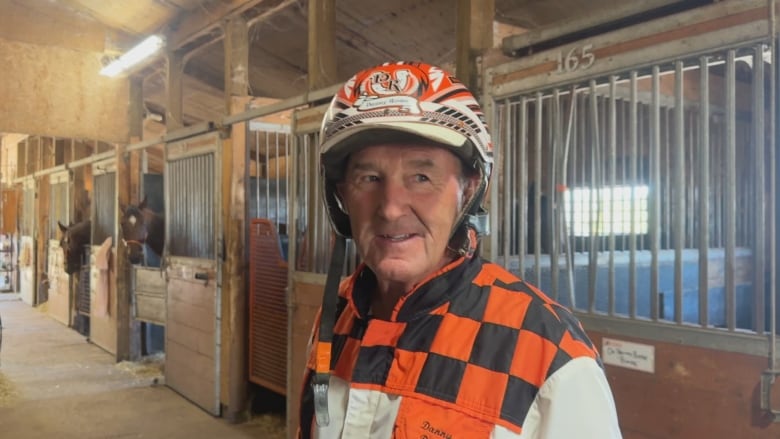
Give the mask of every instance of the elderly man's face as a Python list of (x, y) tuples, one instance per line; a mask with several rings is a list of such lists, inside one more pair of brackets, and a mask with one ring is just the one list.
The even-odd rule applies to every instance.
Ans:
[(464, 191), (461, 187), (461, 163), (455, 155), (443, 148), (427, 145), (384, 144), (364, 148), (350, 157), (345, 180), (339, 187), (339, 193), (350, 218), (353, 235), (361, 258), (376, 275), (379, 281), (402, 285), (407, 290), (450, 262), (446, 249), (453, 226), (463, 202)]

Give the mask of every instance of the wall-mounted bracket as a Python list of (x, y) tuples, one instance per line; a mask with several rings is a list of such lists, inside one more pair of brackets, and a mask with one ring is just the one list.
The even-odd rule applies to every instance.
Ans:
[(761, 393), (760, 408), (765, 411), (770, 412), (773, 416), (773, 422), (780, 423), (780, 410), (776, 410), (772, 408), (772, 387), (775, 381), (780, 374), (780, 370), (771, 369), (763, 372), (761, 376), (761, 387), (760, 389)]

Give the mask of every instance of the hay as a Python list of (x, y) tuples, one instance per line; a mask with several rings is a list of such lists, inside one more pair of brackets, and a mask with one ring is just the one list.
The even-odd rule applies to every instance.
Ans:
[(131, 374), (139, 378), (147, 378), (162, 377), (164, 373), (164, 354), (158, 354), (145, 357), (138, 362), (124, 361), (116, 364), (115, 367)]
[(0, 372), (0, 407), (6, 407), (11, 406), (13, 402), (19, 398), (19, 394), (12, 382), (6, 378), (2, 372)]
[(261, 414), (253, 417), (250, 422), (252, 426), (250, 430), (253, 435), (267, 439), (284, 439), (287, 437), (286, 430), (286, 421), (283, 414)]

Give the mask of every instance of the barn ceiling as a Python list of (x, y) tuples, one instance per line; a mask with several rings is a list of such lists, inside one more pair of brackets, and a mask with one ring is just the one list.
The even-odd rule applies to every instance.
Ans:
[[(241, 14), (250, 22), (250, 88), (252, 96), (281, 99), (304, 93), (307, 88), (307, 0), (0, 0), (0, 7), (8, 11), (31, 10), (32, 16), (55, 17), (57, 21), (74, 23), (74, 32), (92, 26), (104, 27), (114, 37), (104, 45), (104, 52), (116, 55), (152, 33), (165, 33), (169, 43), (186, 51), (184, 102), (185, 123), (218, 119), (224, 108), (224, 55), (220, 24), (226, 16)], [(363, 0), (336, 0), (336, 48), (339, 80), (343, 80), (360, 68), (391, 59), (415, 59), (449, 67), (454, 65), (455, 53), (456, 0), (407, 0), (385, 1)], [(500, 47), (501, 38), (591, 15), (626, 3), (621, 0), (495, 0), (495, 47)], [(162, 113), (165, 100), (165, 80), (161, 61), (142, 71), (145, 103), (150, 110)], [(657, 5), (683, 3), (687, 0), (643, 0), (646, 4)], [(34, 40), (34, 34), (23, 37)], [(37, 29), (31, 22), (30, 29)]]

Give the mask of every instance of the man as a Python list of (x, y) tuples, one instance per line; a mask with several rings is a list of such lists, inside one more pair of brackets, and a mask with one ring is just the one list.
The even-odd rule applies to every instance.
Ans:
[[(463, 84), (437, 67), (419, 63), (393, 63), (364, 70), (350, 79), (334, 98), (323, 122), (320, 141), (324, 200), (336, 237), (322, 308), (314, 334), (301, 404), (300, 438), (521, 438), (525, 439), (620, 438), (613, 399), (596, 350), (573, 315), (532, 286), (478, 255), (479, 236), (487, 233), (487, 216), (481, 205), (492, 170), (492, 143), (479, 105)], [(363, 265), (339, 286), (346, 237), (354, 240)]]

